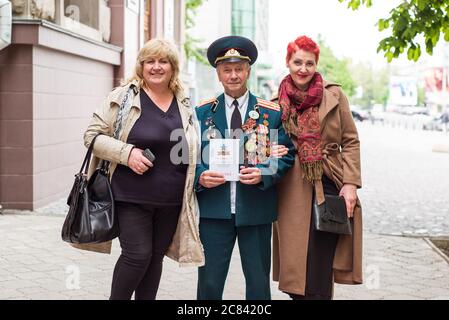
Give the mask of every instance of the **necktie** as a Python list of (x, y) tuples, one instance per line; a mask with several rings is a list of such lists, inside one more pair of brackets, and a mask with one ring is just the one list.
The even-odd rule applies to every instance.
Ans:
[(232, 137), (235, 139), (239, 139), (240, 137), (241, 132), (242, 120), (240, 112), (238, 108), (239, 104), (237, 100), (234, 100), (232, 104), (234, 106), (234, 110), (231, 119), (231, 129), (233, 132)]

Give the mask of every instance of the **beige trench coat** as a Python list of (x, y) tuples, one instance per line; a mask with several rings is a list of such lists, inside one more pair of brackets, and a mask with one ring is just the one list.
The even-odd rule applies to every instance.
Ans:
[[(204, 266), (204, 252), (199, 236), (199, 211), (195, 193), (193, 187), (198, 149), (198, 135), (194, 111), (190, 106), (188, 100), (180, 95), (176, 97), (183, 125), (184, 131), (189, 148), (189, 162), (184, 191), (182, 207), (174, 237), (166, 255), (176, 261), (182, 266)], [(129, 115), (124, 124), (118, 140), (112, 138), (114, 125), (120, 105), (130, 85), (118, 87), (109, 94), (102, 107), (96, 110), (84, 136), (85, 144), (88, 148), (92, 140), (99, 132), (104, 134), (97, 137), (93, 151), (94, 156), (89, 166), (89, 176), (98, 165), (100, 158), (111, 161), (110, 174), (111, 179), (118, 163), (127, 166), (129, 154), (134, 146), (126, 143), (129, 133), (141, 114), (140, 94), (135, 95)], [(76, 248), (110, 254), (112, 241), (103, 243), (95, 244), (72, 245)], [(138, 89), (137, 82), (132, 83)]]
[[(312, 191), (312, 185), (303, 179), (297, 155), (294, 167), (286, 174), (278, 186), (279, 199), (278, 206), (278, 219), (273, 228), (273, 279), (279, 282), (279, 290), (300, 295), (305, 295), (308, 242), (309, 238), (309, 228), (311, 221)], [(324, 167), (325, 174), (335, 182), (339, 190), (342, 185), (348, 183), (361, 187), (360, 152), (360, 145), (356, 128), (350, 110), (348, 101), (339, 86), (326, 83), (322, 102), (319, 109)], [(360, 202), (357, 201), (353, 222), (353, 235), (340, 235), (337, 247), (333, 266), (335, 282), (347, 284), (362, 284), (362, 212)]]

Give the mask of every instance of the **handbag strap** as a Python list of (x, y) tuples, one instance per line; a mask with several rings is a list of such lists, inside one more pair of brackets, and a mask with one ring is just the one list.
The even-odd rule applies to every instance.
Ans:
[[(118, 140), (121, 131), (123, 126), (124, 119), (128, 119), (127, 118), (131, 109), (132, 103), (134, 99), (134, 94), (138, 93), (137, 87), (133, 84), (131, 84), (126, 93), (120, 105), (116, 120), (114, 126), (114, 132), (113, 137)], [(100, 163), (100, 168), (107, 173), (109, 168), (110, 162), (102, 159)]]
[(134, 97), (133, 93), (137, 93), (137, 91), (135, 85), (131, 84), (127, 91), (121, 104), (118, 112), (117, 117), (115, 124), (115, 128), (113, 137), (116, 139), (119, 139), (119, 135), (122, 129), (124, 119), (127, 119), (129, 112), (131, 108)]
[(93, 148), (95, 141), (100, 134), (101, 136), (101, 132), (94, 137), (89, 146), (88, 150), (84, 159), (82, 165), (80, 169), (79, 174), (83, 173), (83, 168), (84, 170), (84, 174), (87, 174), (87, 170), (88, 170), (91, 158), (92, 152), (93, 152)]

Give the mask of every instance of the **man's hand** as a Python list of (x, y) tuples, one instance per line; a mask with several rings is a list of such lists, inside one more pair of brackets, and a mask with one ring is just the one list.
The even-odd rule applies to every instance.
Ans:
[(208, 170), (205, 170), (201, 175), (199, 179), (199, 182), (203, 187), (208, 188), (213, 188), (223, 184), (226, 182), (224, 175), (221, 173), (216, 172)]
[(283, 145), (272, 144), (270, 148), (270, 157), (275, 158), (280, 158), (288, 154), (289, 149)]
[(137, 148), (133, 148), (129, 156), (128, 161), (128, 167), (130, 167), (136, 174), (141, 175), (142, 175), (152, 167), (153, 167), (153, 164), (142, 154), (143, 150)]
[(262, 180), (261, 171), (259, 168), (253, 167), (247, 168), (241, 165), (240, 170), (240, 181), (242, 184), (251, 185), (255, 185), (261, 182)]
[(353, 218), (354, 209), (356, 204), (357, 198), (357, 188), (355, 185), (349, 184), (344, 184), (339, 194), (340, 196), (344, 197), (347, 209), (347, 214), (349, 218)]

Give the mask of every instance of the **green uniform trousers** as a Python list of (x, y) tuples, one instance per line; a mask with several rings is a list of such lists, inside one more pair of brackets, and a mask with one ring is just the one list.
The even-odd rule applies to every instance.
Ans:
[(235, 214), (230, 220), (221, 219), (216, 219), (200, 218), (200, 235), (205, 251), (205, 266), (199, 268), (198, 277), (197, 300), (221, 300), (235, 242), (238, 239), (239, 248), (243, 272), (246, 280), (246, 300), (271, 300), (270, 285), (271, 249), (271, 242), (272, 224), (268, 224), (252, 226), (242, 226), (236, 227), (235, 222)]

